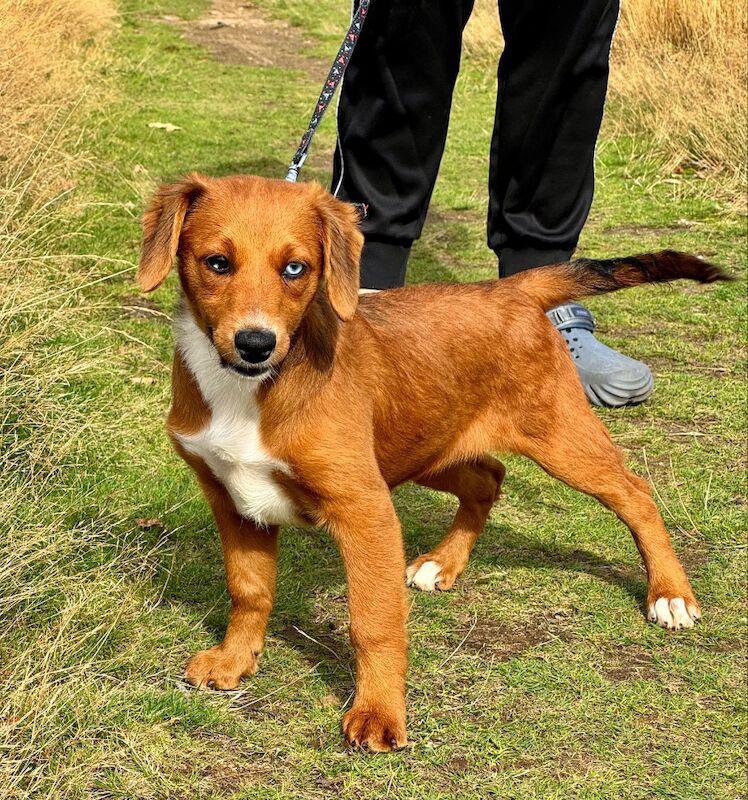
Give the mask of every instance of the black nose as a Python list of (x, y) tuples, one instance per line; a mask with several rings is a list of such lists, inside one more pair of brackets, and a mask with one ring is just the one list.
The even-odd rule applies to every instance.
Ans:
[(271, 330), (257, 329), (251, 329), (247, 330), (240, 330), (235, 335), (235, 345), (242, 359), (249, 363), (255, 364), (260, 363), (268, 359), (274, 350), (276, 343), (276, 336)]

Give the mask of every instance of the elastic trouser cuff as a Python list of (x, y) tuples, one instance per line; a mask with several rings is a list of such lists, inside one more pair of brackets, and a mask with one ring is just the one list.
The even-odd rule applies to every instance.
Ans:
[(548, 249), (526, 248), (501, 248), (497, 253), (499, 260), (499, 275), (503, 278), (532, 268), (569, 261), (572, 254), (573, 249)]
[(385, 289), (404, 286), (406, 270), (412, 243), (407, 241), (403, 242), (393, 241), (375, 241), (367, 240), (364, 245), (361, 258), (361, 269), (360, 284), (361, 288), (376, 289)]

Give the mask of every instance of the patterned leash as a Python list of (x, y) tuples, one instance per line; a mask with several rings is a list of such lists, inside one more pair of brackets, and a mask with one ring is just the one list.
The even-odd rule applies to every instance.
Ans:
[(369, 8), (370, 0), (361, 0), (352, 19), (351, 24), (339, 49), (321, 92), (308, 127), (290, 164), (285, 180), (291, 182), (296, 182), (298, 174), (306, 159), (313, 136), (334, 95), (337, 88), (342, 79), (362, 30)]

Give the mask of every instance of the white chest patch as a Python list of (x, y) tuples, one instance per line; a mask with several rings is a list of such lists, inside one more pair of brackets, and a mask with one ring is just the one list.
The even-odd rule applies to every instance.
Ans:
[(293, 504), (272, 476), (277, 470), (291, 476), (291, 469), (286, 463), (271, 457), (263, 447), (260, 438), (260, 412), (256, 398), (259, 383), (236, 373), (222, 366), (217, 352), (208, 338), (197, 325), (189, 311), (183, 309), (177, 317), (175, 324), (176, 344), (180, 354), (196, 380), (202, 394), (212, 413), (210, 424), (194, 435), (178, 435), (179, 441), (186, 450), (202, 459), (229, 492), (239, 513), (261, 525), (282, 524), (303, 524)]

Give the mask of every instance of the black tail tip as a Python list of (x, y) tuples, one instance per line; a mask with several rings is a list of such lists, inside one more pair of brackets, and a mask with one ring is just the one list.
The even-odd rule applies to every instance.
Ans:
[(677, 264), (690, 263), (689, 277), (702, 283), (713, 283), (719, 281), (731, 282), (737, 280), (737, 277), (727, 272), (721, 267), (708, 261), (700, 256), (671, 250), (667, 250), (661, 254)]
[(704, 283), (713, 283), (718, 281), (729, 282), (733, 282), (737, 280), (737, 276), (727, 272), (720, 267), (709, 262), (703, 262), (705, 267), (702, 279), (700, 280)]

